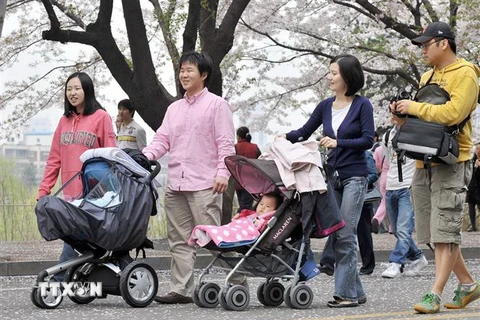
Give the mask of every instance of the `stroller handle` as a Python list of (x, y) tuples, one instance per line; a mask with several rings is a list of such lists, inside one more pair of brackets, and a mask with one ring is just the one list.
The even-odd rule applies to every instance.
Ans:
[(159, 162), (155, 160), (150, 160), (150, 165), (153, 166), (154, 166), (154, 168), (153, 170), (147, 178), (147, 179), (149, 183), (157, 176), (161, 169), (161, 166)]

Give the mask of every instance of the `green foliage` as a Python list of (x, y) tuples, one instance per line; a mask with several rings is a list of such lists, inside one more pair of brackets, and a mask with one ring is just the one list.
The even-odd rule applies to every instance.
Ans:
[(6, 160), (0, 156), (0, 240), (4, 241), (23, 240), (32, 240), (41, 239), (37, 226), (34, 210), (35, 202), (35, 191), (24, 185), (19, 179), (15, 178), (13, 174), (14, 170), (14, 163)]

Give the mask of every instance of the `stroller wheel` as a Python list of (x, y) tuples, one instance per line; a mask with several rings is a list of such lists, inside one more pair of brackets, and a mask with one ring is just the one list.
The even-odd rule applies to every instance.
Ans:
[(265, 286), (265, 296), (264, 294), (265, 305), (270, 306), (278, 306), (282, 304), (284, 300), (284, 293), (285, 289), (283, 285), (276, 281), (272, 281), (274, 282), (267, 283)]
[(230, 310), (239, 311), (245, 310), (248, 306), (250, 298), (248, 290), (245, 286), (241, 285), (234, 285), (227, 291), (226, 298), (226, 303)]
[(201, 307), (210, 308), (215, 308), (219, 303), (219, 297), (220, 287), (215, 283), (207, 283), (203, 285), (202, 285), (199, 290), (198, 296), (200, 304)]
[(38, 289), (37, 288), (33, 288), (30, 294), (30, 299), (33, 304), (37, 307), (39, 308), (43, 308), (42, 307), (37, 300), (37, 293)]
[(146, 307), (152, 302), (157, 293), (158, 287), (158, 279), (155, 271), (150, 265), (138, 261), (134, 261), (127, 266), (122, 272), (120, 278), (120, 293), (124, 300), (132, 307)]
[(294, 309), (305, 309), (310, 307), (313, 301), (313, 293), (312, 289), (308, 286), (304, 284), (298, 284), (291, 289), (291, 303)]
[(258, 287), (257, 292), (257, 298), (260, 303), (266, 306), (268, 306), (267, 302), (265, 300), (265, 292), (264, 294), (265, 286), (267, 284), (263, 283)]
[(199, 294), (199, 290), (202, 284), (196, 286), (192, 294), (192, 299), (196, 306), (197, 305), (198, 307), (202, 307), (202, 306), (200, 302), (198, 294)]
[(59, 288), (54, 296), (54, 290), (50, 287), (46, 289), (46, 295), (44, 296), (41, 295), (41, 291), (38, 287), (34, 287), (30, 295), (31, 300), (33, 304), (37, 307), (44, 309), (53, 309), (58, 307), (61, 303), (63, 299), (62, 293)]
[(226, 293), (225, 289), (221, 289), (220, 293), (219, 294), (219, 301), (222, 308), (226, 310), (231, 310), (227, 303), (226, 298)]
[[(74, 303), (81, 304), (87, 304), (95, 300), (95, 297), (90, 296), (90, 289), (88, 286), (88, 280), (89, 282), (88, 276), (82, 272), (82, 267), (84, 266), (83, 264), (72, 268), (68, 270), (64, 280), (67, 282), (74, 282), (74, 284), (71, 291), (75, 293), (74, 297), (69, 295), (70, 301), (71, 299)], [(82, 285), (79, 284), (86, 284)]]
[(284, 301), (287, 306), (291, 308), (294, 308), (291, 301), (291, 291), (292, 285), (288, 285), (284, 292)]

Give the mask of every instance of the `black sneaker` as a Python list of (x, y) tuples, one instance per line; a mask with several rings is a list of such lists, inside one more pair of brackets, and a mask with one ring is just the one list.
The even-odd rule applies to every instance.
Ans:
[(321, 265), (319, 265), (319, 269), (321, 273), (324, 273), (329, 276), (333, 276), (334, 272), (335, 271), (331, 268), (327, 266)]
[(371, 275), (373, 272), (373, 270), (367, 269), (363, 269), (361, 268), (359, 272), (359, 275)]

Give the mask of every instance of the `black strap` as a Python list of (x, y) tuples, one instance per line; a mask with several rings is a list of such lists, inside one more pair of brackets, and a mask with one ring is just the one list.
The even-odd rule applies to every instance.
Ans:
[(427, 81), (424, 86), (428, 85), (433, 77), (435, 71), (433, 70), (435, 69), (432, 69), (432, 73), (428, 80)]
[[(450, 134), (455, 135), (457, 135), (463, 128), (470, 118), (471, 114), (469, 114), (465, 119), (458, 124), (450, 126), (448, 126), (449, 131), (451, 131)], [(432, 69), (432, 73), (428, 80), (427, 81), (424, 86), (428, 85), (433, 77), (436, 70)], [(480, 93), (479, 95), (479, 103), (480, 101)]]
[(431, 155), (424, 155), (423, 166), (425, 170), (427, 170), (428, 177), (429, 181), (431, 181), (432, 173), (431, 169), (432, 157)]
[(398, 176), (398, 180), (399, 182), (403, 182), (403, 175), (402, 166), (404, 162), (406, 150), (401, 150), (401, 151), (397, 153), (397, 164)]
[(390, 129), (385, 132), (385, 136), (384, 143), (385, 147), (388, 147), (388, 143), (390, 134), (391, 133), (391, 129)]

